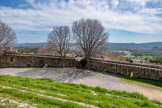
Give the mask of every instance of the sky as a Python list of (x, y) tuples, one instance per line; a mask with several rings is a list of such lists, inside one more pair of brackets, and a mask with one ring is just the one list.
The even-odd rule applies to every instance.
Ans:
[(136, 43), (155, 42), (162, 42), (162, 0), (0, 0), (0, 20), (12, 27), (15, 32), (17, 37), (18, 43), (33, 43), (46, 42), (48, 34), (51, 32), (54, 26), (62, 26), (66, 25), (71, 27), (73, 22), (82, 18), (97, 19), (102, 22), (106, 32), (109, 32), (109, 42), (124, 43), (128, 43), (132, 42)]

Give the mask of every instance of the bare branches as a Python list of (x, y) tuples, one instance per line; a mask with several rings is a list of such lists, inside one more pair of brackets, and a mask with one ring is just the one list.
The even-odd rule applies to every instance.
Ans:
[[(105, 30), (102, 24), (102, 23), (97, 20), (86, 19), (81, 19), (81, 20), (73, 22), (72, 30), (77, 43), (80, 47), (84, 54), (87, 59), (88, 67), (89, 69), (90, 59), (90, 58), (97, 55), (97, 54), (101, 54), (104, 50), (104, 52), (107, 51), (108, 48), (106, 43), (108, 40), (108, 38), (109, 34), (105, 32)], [(70, 31), (69, 27), (65, 26), (61, 26), (59, 27), (54, 27), (52, 32), (48, 35), (48, 44), (53, 46), (56, 47), (57, 51), (60, 55), (62, 57), (62, 61), (63, 63), (64, 64), (65, 57), (67, 53), (68, 53), (71, 46), (70, 43)], [(63, 67), (65, 66), (63, 65)]]
[(11, 28), (7, 25), (1, 21), (0, 22), (0, 46), (4, 47), (8, 46), (12, 46), (16, 41), (16, 35), (14, 31), (11, 29), (13, 28)]
[(102, 24), (102, 23), (97, 20), (86, 19), (85, 21), (85, 19), (81, 19), (81, 20), (73, 22), (73, 25), (72, 30), (76, 40), (79, 45), (83, 51), (88, 61), (87, 64), (88, 62), (88, 69), (89, 67), (89, 63), (90, 57), (92, 57), (99, 53), (100, 52), (104, 51), (108, 49), (106, 43), (108, 40), (108, 38), (109, 34), (105, 32), (105, 30)]
[(53, 46), (56, 47), (57, 51), (60, 55), (62, 59), (63, 66), (64, 68), (64, 62), (66, 54), (69, 52), (71, 46), (70, 43), (70, 39), (71, 41), (70, 36), (70, 30), (68, 26), (62, 26), (58, 27), (54, 27), (52, 32), (48, 35), (48, 44)]

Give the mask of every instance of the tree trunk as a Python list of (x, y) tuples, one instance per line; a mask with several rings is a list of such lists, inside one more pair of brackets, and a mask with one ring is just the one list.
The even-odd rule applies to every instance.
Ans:
[(62, 66), (64, 69), (65, 65), (65, 56), (63, 56), (63, 61)]
[(64, 60), (62, 56), (62, 68), (64, 68)]
[(62, 68), (64, 68), (64, 57), (61, 53), (61, 56)]
[(90, 68), (90, 57), (88, 55), (87, 60), (87, 67), (89, 71)]

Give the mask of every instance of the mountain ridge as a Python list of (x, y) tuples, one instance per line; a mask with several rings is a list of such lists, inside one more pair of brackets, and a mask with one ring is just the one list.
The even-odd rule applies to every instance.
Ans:
[[(120, 43), (108, 42), (110, 43), (106, 43), (111, 47), (138, 47), (136, 48), (141, 47), (162, 47), (162, 42), (154, 42), (140, 43)], [(39, 43), (18, 43), (17, 42), (16, 47), (21, 47), (23, 46), (26, 47), (24, 46), (31, 47), (29, 46), (34, 47), (41, 47), (43, 44), (44, 46), (47, 45), (47, 42), (41, 42)]]
[(162, 42), (149, 42), (145, 43), (109, 43), (109, 46), (112, 47), (138, 47), (136, 48), (141, 47), (157, 47), (155, 46), (160, 47), (162, 47)]

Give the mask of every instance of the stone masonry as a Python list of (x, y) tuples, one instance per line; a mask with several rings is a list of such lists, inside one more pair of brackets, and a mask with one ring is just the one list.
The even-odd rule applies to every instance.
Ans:
[[(143, 78), (156, 80), (161, 81), (162, 81), (162, 67), (151, 65), (146, 65), (134, 64), (118, 62), (106, 61), (94, 59), (91, 59), (91, 68), (92, 70), (108, 72), (109, 73), (117, 74), (126, 76)], [(0, 46), (0, 66), (1, 68), (10, 67), (42, 67), (46, 64), (48, 64), (49, 67), (61, 67), (61, 58), (57, 56), (41, 55), (29, 54), (25, 54), (17, 53), (17, 51), (12, 51), (12, 48), (6, 48), (3, 50)], [(65, 61), (65, 67), (80, 67), (80, 65), (78, 61), (74, 58), (70, 57), (67, 57)]]
[[(46, 64), (48, 64), (48, 67), (59, 67), (63, 66), (61, 64), (61, 58), (57, 56), (41, 55), (31, 54), (27, 54), (17, 53), (16, 51), (12, 51), (12, 48), (4, 48), (6, 49), (2, 51), (1, 49), (0, 53), (1, 51), (0, 60), (0, 67), (28, 67), (42, 67)], [(71, 67), (76, 66), (76, 62), (75, 58), (67, 57), (65, 61), (65, 67)]]
[(91, 61), (91, 66), (92, 70), (101, 71), (107, 72), (110, 73), (122, 75), (127, 76), (133, 77), (144, 78), (149, 79), (162, 81), (162, 68), (160, 67), (155, 66), (151, 65), (144, 65), (134, 64), (126, 63), (116, 62), (108, 61), (104, 61), (93, 59)]

